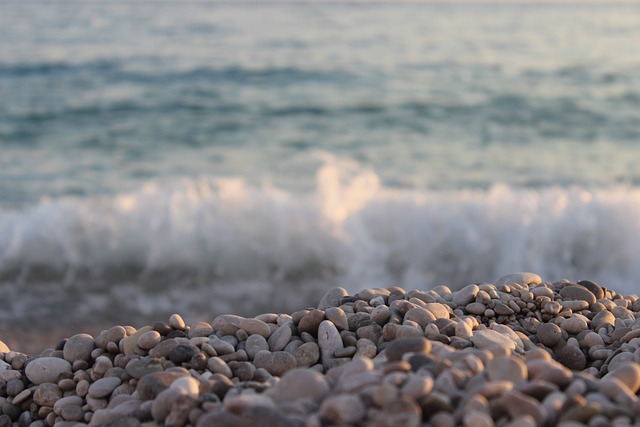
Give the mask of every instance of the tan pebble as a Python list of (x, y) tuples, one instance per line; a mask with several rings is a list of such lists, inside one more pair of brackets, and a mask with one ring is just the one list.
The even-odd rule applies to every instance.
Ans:
[(476, 347), (480, 349), (487, 349), (496, 347), (511, 350), (515, 350), (516, 344), (513, 340), (505, 336), (498, 332), (487, 329), (485, 330), (476, 330), (470, 340), (474, 345)]
[(347, 330), (349, 329), (347, 317), (345, 311), (338, 307), (330, 307), (325, 310), (325, 317), (333, 323), (339, 331), (342, 330)]
[(61, 415), (63, 409), (68, 406), (83, 406), (84, 402), (81, 397), (77, 396), (68, 396), (57, 400), (53, 405), (53, 411), (57, 415)]
[(153, 330), (152, 331), (148, 331), (142, 334), (138, 337), (137, 344), (139, 347), (145, 350), (149, 350), (156, 346), (160, 342), (161, 336), (157, 331)]
[(178, 314), (172, 314), (169, 319), (169, 323), (174, 329), (179, 330), (184, 330), (186, 326), (186, 324), (182, 317)]
[(466, 286), (460, 290), (453, 294), (452, 302), (457, 306), (465, 306), (468, 304), (472, 303), (475, 299), (480, 289), (476, 284), (472, 284)]
[(442, 411), (436, 413), (432, 416), (430, 420), (433, 427), (456, 427), (456, 421), (453, 415), (447, 412)]
[(590, 331), (584, 336), (583, 340), (585, 344), (589, 347), (593, 347), (599, 345), (604, 346), (604, 341), (601, 336), (594, 332)]
[(560, 325), (562, 329), (571, 334), (577, 334), (584, 330), (588, 329), (587, 320), (582, 316), (574, 314), (569, 318), (565, 319)]
[(271, 330), (268, 324), (260, 320), (253, 318), (245, 319), (239, 322), (239, 327), (247, 332), (247, 334), (251, 335), (255, 334), (263, 336), (264, 338), (268, 338), (271, 334)]
[(556, 315), (560, 313), (563, 307), (561, 304), (555, 301), (549, 301), (544, 304), (543, 309), (548, 313), (552, 315)]
[(587, 302), (590, 305), (594, 304), (597, 300), (594, 294), (590, 291), (584, 287), (575, 285), (569, 285), (563, 287), (560, 291), (560, 295), (565, 299), (579, 300)]
[(598, 383), (600, 391), (610, 399), (623, 405), (631, 405), (638, 400), (637, 396), (633, 393), (630, 390), (622, 381), (615, 377), (609, 377), (608, 379), (602, 380)]
[(422, 329), (418, 325), (417, 327), (406, 325), (400, 325), (397, 329), (395, 339), (402, 339), (414, 337), (422, 337), (424, 334)]
[(217, 316), (213, 321), (211, 325), (214, 332), (218, 331), (226, 335), (234, 335), (240, 329), (239, 324), (244, 318), (240, 316), (228, 314)]
[(121, 344), (123, 352), (126, 356), (133, 356), (137, 354), (136, 349), (138, 348), (137, 343), (139, 337), (146, 332), (154, 330), (151, 326), (145, 326), (131, 334), (121, 340)]
[(623, 364), (613, 371), (611, 371), (602, 379), (606, 380), (608, 378), (616, 378), (625, 385), (632, 393), (637, 394), (638, 390), (640, 390), (640, 367), (638, 363), (627, 363)]
[(431, 342), (424, 338), (420, 337), (421, 338), (408, 338), (394, 341), (386, 348), (385, 353), (388, 361), (394, 361), (401, 360), (403, 355), (407, 353), (429, 353), (432, 346)]
[(528, 375), (527, 367), (523, 361), (519, 358), (513, 357), (499, 357), (489, 361), (487, 368), (487, 374), (492, 381), (501, 380), (506, 380), (512, 382), (517, 387), (525, 383), (527, 379)]

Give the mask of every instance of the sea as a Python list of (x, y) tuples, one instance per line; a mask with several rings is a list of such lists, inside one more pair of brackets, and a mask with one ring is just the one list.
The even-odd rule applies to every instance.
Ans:
[(640, 3), (347, 1), (0, 0), (0, 320), (6, 329), (78, 329), (91, 325), (160, 321), (175, 311), (188, 319), (212, 319), (220, 313), (252, 314), (314, 306), (327, 289), (339, 285), (353, 292), (365, 287), (400, 286), (410, 290), (490, 282), (507, 273), (532, 270), (548, 281), (590, 279), (623, 293), (640, 293)]

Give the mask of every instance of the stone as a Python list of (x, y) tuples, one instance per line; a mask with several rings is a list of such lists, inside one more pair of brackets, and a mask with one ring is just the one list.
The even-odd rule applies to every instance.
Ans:
[(611, 325), (611, 326), (615, 325), (615, 317), (610, 311), (604, 310), (597, 313), (591, 321), (590, 326), (592, 330), (597, 331), (604, 326)]
[(540, 343), (541, 343), (548, 347), (554, 347), (562, 337), (562, 329), (555, 324), (551, 323), (544, 323), (539, 325), (536, 331), (536, 334)]
[(436, 320), (436, 318), (432, 312), (422, 307), (416, 307), (407, 311), (404, 317), (404, 321), (411, 321), (416, 322), (423, 330), (426, 325)]
[(98, 399), (104, 398), (109, 396), (122, 382), (120, 378), (114, 377), (105, 377), (107, 378), (102, 378), (93, 383), (89, 388), (88, 395), (93, 398)]
[(214, 332), (217, 331), (221, 332), (226, 335), (234, 335), (240, 328), (240, 323), (244, 318), (240, 316), (228, 314), (224, 314), (216, 317), (211, 325)]
[[(208, 322), (198, 321), (189, 328), (188, 335), (189, 338), (200, 337), (208, 337), (213, 334), (214, 329)], [(243, 319), (242, 318), (241, 323)]]
[(485, 311), (487, 308), (484, 304), (477, 302), (473, 302), (465, 306), (465, 310), (469, 313), (476, 315), (483, 315)]
[(218, 357), (211, 357), (207, 362), (207, 367), (212, 373), (216, 374), (220, 374), (230, 379), (233, 375), (232, 371), (225, 361)]
[(336, 327), (339, 331), (344, 330), (348, 330), (348, 321), (345, 311), (338, 307), (330, 307), (325, 310), (325, 315), (326, 319), (332, 322)]
[(586, 358), (584, 354), (579, 347), (574, 346), (570, 345), (566, 345), (560, 352), (558, 360), (565, 366), (570, 369), (579, 371), (583, 370), (586, 366)]
[(317, 344), (312, 342), (308, 342), (303, 344), (293, 351), (293, 355), (295, 358), (297, 363), (297, 367), (302, 368), (306, 368), (310, 367), (314, 365), (319, 362), (320, 356), (320, 350)]
[(194, 378), (190, 376), (184, 376), (174, 380), (170, 385), (169, 388), (175, 390), (180, 394), (189, 396), (195, 399), (198, 397), (200, 390), (200, 385), (199, 381)]
[(78, 334), (69, 338), (66, 342), (63, 349), (63, 358), (72, 363), (78, 360), (90, 361), (91, 353), (95, 347), (95, 343), (93, 337), (87, 334)]
[(67, 396), (59, 399), (53, 404), (53, 410), (55, 414), (60, 415), (63, 409), (68, 406), (81, 406), (85, 403), (82, 398), (77, 396)]
[(296, 368), (286, 372), (269, 392), (269, 394), (276, 403), (294, 401), (300, 399), (309, 399), (316, 402), (319, 402), (330, 394), (330, 388), (325, 376), (313, 370)]
[(30, 361), (27, 365), (25, 370), (25, 374), (32, 383), (38, 385), (44, 383), (56, 383), (61, 375), (66, 373), (71, 374), (72, 372), (70, 363), (64, 359), (53, 357), (41, 357)]
[(333, 323), (327, 320), (323, 320), (318, 327), (318, 345), (320, 352), (321, 361), (327, 369), (329, 362), (333, 357), (335, 351), (344, 348), (343, 342), (339, 332)]
[(272, 351), (282, 351), (287, 345), (291, 339), (292, 335), (292, 330), (290, 324), (284, 324), (276, 329), (271, 335), (268, 340), (268, 349)]
[(589, 331), (583, 338), (584, 343), (589, 347), (593, 347), (599, 345), (604, 346), (604, 340), (599, 334)]
[(46, 406), (53, 407), (57, 400), (61, 399), (63, 394), (62, 390), (55, 384), (49, 383), (45, 383), (38, 385), (33, 394), (33, 400), (37, 405), (42, 406)]
[(320, 413), (323, 419), (330, 420), (334, 424), (355, 424), (360, 422), (364, 417), (366, 413), (366, 408), (364, 404), (357, 395), (349, 395), (341, 394), (328, 397), (322, 403), (320, 409)]
[(480, 349), (485, 349), (498, 348), (510, 350), (516, 350), (516, 343), (507, 336), (495, 331), (488, 329), (484, 330), (476, 330), (469, 340), (474, 344), (474, 346)]
[(370, 319), (375, 322), (381, 326), (384, 326), (388, 321), (390, 317), (390, 310), (388, 306), (384, 305), (381, 305), (373, 309), (373, 310), (370, 314)]
[(164, 371), (162, 372), (152, 373), (140, 379), (137, 385), (136, 390), (142, 400), (149, 400), (153, 399), (161, 392), (169, 387), (173, 381), (188, 374), (180, 372), (172, 371)]
[(612, 372), (626, 365), (634, 362), (634, 358), (633, 353), (627, 352), (621, 352), (612, 358), (609, 362), (608, 367), (608, 371)]
[(9, 353), (11, 351), (7, 345), (2, 341), (0, 339), (0, 353)]
[(541, 284), (542, 280), (539, 275), (533, 273), (525, 272), (515, 273), (505, 275), (499, 278), (495, 283), (496, 286), (516, 284), (532, 285), (536, 285)]
[(184, 330), (186, 326), (186, 324), (182, 317), (178, 314), (172, 314), (169, 319), (169, 323), (174, 329), (179, 330)]
[(256, 368), (265, 368), (272, 376), (281, 376), (286, 372), (297, 367), (297, 362), (295, 358), (292, 354), (282, 351), (274, 352), (264, 351), (264, 350), (257, 353), (254, 358), (253, 363)]
[(156, 358), (148, 357), (140, 359), (135, 359), (130, 362), (126, 365), (125, 370), (127, 374), (134, 378), (139, 379), (151, 373), (160, 372), (164, 370), (163, 364), (161, 360)]
[(452, 302), (457, 306), (466, 306), (474, 301), (480, 289), (477, 285), (473, 284), (466, 286), (460, 290), (453, 294), (453, 298)]
[(609, 369), (609, 373), (605, 375), (604, 379), (611, 378), (615, 378), (625, 385), (633, 394), (637, 394), (640, 389), (640, 364), (631, 362), (629, 363), (625, 363), (619, 366), (614, 370)]
[(262, 335), (255, 334), (249, 336), (246, 341), (245, 350), (250, 360), (252, 360), (259, 351), (264, 350), (269, 350), (270, 347), (267, 341)]
[(317, 336), (318, 332), (319, 325), (325, 320), (325, 315), (323, 311), (315, 309), (310, 311), (304, 315), (297, 326), (299, 332), (301, 333), (305, 332), (310, 333), (313, 337)]
[(588, 329), (588, 324), (584, 317), (574, 314), (569, 318), (565, 319), (560, 325), (562, 329), (571, 334), (577, 334), (583, 331)]
[(239, 324), (240, 328), (245, 330), (249, 335), (258, 334), (268, 339), (271, 334), (271, 330), (268, 324), (260, 320), (253, 318), (248, 319), (243, 319)]
[(560, 295), (565, 299), (577, 300), (586, 301), (590, 305), (594, 304), (597, 300), (594, 294), (586, 288), (582, 286), (573, 285), (569, 285), (563, 287), (560, 291)]
[(517, 391), (509, 391), (504, 394), (501, 399), (505, 408), (512, 418), (515, 418), (519, 416), (526, 415), (533, 417), (538, 425), (542, 425), (547, 413), (546, 409), (537, 401), (533, 398), (525, 395)]
[(495, 381), (499, 381), (504, 380), (509, 381), (517, 387), (526, 383), (528, 376), (528, 372), (526, 364), (520, 358), (512, 357), (498, 357), (489, 361), (487, 365), (487, 374), (490, 380)]
[(140, 335), (137, 341), (138, 347), (145, 350), (149, 350), (153, 348), (158, 344), (159, 344), (161, 340), (161, 336), (159, 332), (154, 330), (152, 331), (148, 331)]
[(440, 318), (444, 318), (448, 319), (450, 316), (450, 312), (449, 307), (445, 305), (440, 303), (428, 303), (423, 307), (434, 315), (436, 319)]
[(342, 298), (343, 297), (348, 295), (348, 292), (343, 288), (339, 287), (335, 287), (328, 290), (319, 302), (318, 307), (319, 310), (323, 310), (332, 307), (338, 307)]
[(123, 351), (126, 356), (133, 356), (137, 354), (136, 350), (138, 349), (137, 342), (139, 337), (146, 332), (154, 330), (151, 326), (144, 326), (133, 333), (122, 339), (122, 345)]
[(179, 344), (171, 350), (169, 355), (169, 359), (174, 363), (178, 365), (190, 361), (195, 354), (199, 353), (199, 349), (195, 346)]
[(599, 300), (605, 297), (604, 291), (601, 286), (594, 282), (587, 280), (582, 280), (577, 283), (577, 284), (584, 287), (590, 291), (597, 298), (595, 299)]
[(170, 353), (179, 343), (174, 339), (169, 338), (162, 341), (149, 351), (149, 356), (156, 358), (169, 358)]
[(415, 353), (426, 354), (430, 353), (432, 346), (430, 341), (423, 337), (417, 338), (408, 338), (395, 340), (389, 344), (385, 351), (386, 356), (388, 361), (397, 361), (402, 360), (403, 355), (409, 353)]

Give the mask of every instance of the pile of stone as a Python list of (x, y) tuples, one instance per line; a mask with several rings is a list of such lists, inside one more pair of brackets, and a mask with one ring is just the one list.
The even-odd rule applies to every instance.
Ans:
[(458, 426), (617, 426), (640, 425), (640, 301), (637, 296), (622, 296), (591, 281), (547, 283), (531, 272), (505, 276), (494, 283), (472, 284), (454, 293), (443, 285), (428, 291), (406, 291), (397, 287), (386, 289), (365, 289), (350, 297), (342, 287), (329, 290), (317, 306), (290, 314), (265, 313), (250, 319), (230, 314), (187, 326), (179, 315), (172, 315), (168, 322), (143, 327), (115, 326), (94, 337), (86, 334), (74, 335), (36, 357), (11, 351), (0, 340), (0, 427), (91, 426), (370, 426), (379, 427)]

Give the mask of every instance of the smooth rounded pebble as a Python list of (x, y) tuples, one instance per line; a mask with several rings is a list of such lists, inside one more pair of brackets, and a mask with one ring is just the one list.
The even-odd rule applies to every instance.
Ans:
[(428, 354), (431, 350), (432, 345), (430, 341), (421, 337), (407, 338), (393, 341), (386, 349), (386, 356), (388, 361), (396, 361), (401, 360), (404, 354), (413, 353)]
[(284, 374), (268, 394), (277, 402), (283, 402), (294, 401), (300, 399), (309, 399), (318, 402), (329, 394), (330, 388), (325, 376), (315, 371), (308, 369), (293, 369)]
[(543, 281), (540, 276), (534, 273), (526, 272), (522, 272), (520, 273), (514, 273), (505, 275), (499, 278), (495, 283), (496, 286), (515, 284), (535, 285), (539, 284)]
[(71, 374), (72, 372), (71, 365), (67, 360), (53, 357), (43, 357), (32, 360), (28, 363), (24, 373), (33, 384), (51, 383), (55, 383), (62, 374), (66, 373)]
[(90, 361), (91, 353), (93, 351), (95, 344), (93, 337), (87, 334), (78, 334), (69, 338), (65, 344), (63, 350), (63, 358), (72, 363), (78, 360)]
[(90, 386), (88, 391), (88, 395), (93, 398), (98, 399), (106, 397), (110, 395), (116, 387), (120, 385), (122, 382), (120, 378), (114, 377), (108, 377), (99, 379)]

